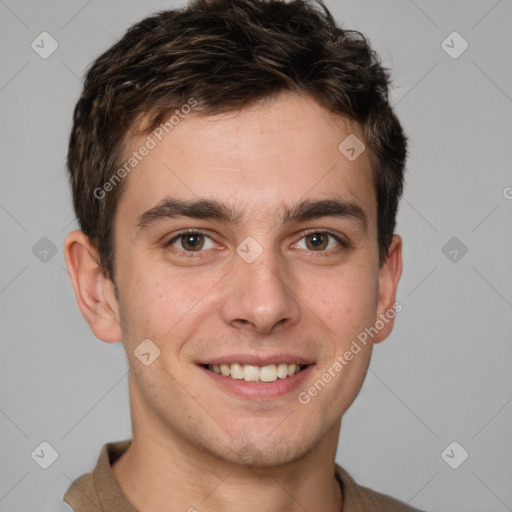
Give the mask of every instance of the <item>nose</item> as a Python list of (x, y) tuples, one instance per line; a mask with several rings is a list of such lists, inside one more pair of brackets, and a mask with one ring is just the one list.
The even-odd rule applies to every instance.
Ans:
[(293, 290), (293, 280), (289, 272), (285, 272), (284, 263), (279, 264), (270, 250), (266, 250), (253, 263), (248, 263), (236, 255), (235, 266), (228, 276), (229, 281), (224, 298), (221, 310), (222, 315), (225, 322), (236, 328), (245, 329), (264, 334), (269, 334), (287, 326), (296, 325), (300, 316), (300, 302)]

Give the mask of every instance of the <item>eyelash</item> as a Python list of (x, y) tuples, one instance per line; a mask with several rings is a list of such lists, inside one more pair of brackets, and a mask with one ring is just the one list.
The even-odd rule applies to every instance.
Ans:
[[(316, 234), (323, 234), (328, 235), (335, 239), (344, 249), (349, 248), (349, 244), (337, 234), (328, 230), (316, 230), (315, 229), (304, 232), (299, 241), (309, 235)], [(169, 249), (172, 245), (175, 242), (186, 235), (193, 234), (203, 235), (213, 241), (211, 237), (202, 231), (190, 229), (182, 231), (177, 234), (171, 239), (163, 244), (164, 249)], [(202, 257), (201, 253), (205, 252), (204, 250), (196, 251), (187, 251), (185, 250), (172, 248), (171, 251), (181, 253), (183, 258), (193, 258)], [(323, 251), (309, 251), (317, 254), (315, 255), (318, 257), (329, 256), (334, 251)]]

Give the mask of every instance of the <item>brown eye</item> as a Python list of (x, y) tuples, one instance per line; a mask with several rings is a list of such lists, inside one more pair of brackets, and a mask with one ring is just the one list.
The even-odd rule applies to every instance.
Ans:
[(315, 231), (311, 230), (309, 233), (305, 233), (303, 237), (295, 245), (302, 249), (304, 249), (315, 252), (327, 255), (349, 247), (349, 245), (342, 237), (330, 232), (324, 231)]
[(181, 235), (181, 244), (184, 250), (189, 250), (193, 251), (200, 250), (204, 245), (204, 238), (202, 234), (196, 233)]
[(165, 247), (177, 253), (200, 253), (208, 249), (214, 248), (215, 244), (213, 240), (208, 236), (200, 232), (192, 231), (186, 231), (180, 233), (166, 243)]
[(329, 240), (329, 235), (325, 233), (314, 233), (305, 237), (307, 247), (312, 250), (324, 250), (328, 246)]

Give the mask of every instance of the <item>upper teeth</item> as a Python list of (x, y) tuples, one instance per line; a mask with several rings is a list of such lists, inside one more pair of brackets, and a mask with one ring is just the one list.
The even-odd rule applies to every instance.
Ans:
[(265, 366), (243, 365), (236, 363), (231, 364), (208, 365), (208, 369), (212, 370), (217, 373), (221, 373), (222, 375), (241, 380), (259, 382), (257, 381), (268, 382), (276, 381), (278, 378), (282, 379), (293, 375), (301, 370), (301, 365), (297, 364), (273, 364)]

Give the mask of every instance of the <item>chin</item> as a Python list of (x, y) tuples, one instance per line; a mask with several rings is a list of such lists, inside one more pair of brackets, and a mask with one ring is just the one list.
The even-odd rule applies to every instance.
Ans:
[(253, 435), (249, 435), (245, 434), (243, 439), (232, 440), (228, 450), (221, 453), (215, 453), (215, 456), (222, 458), (229, 462), (252, 468), (266, 468), (284, 465), (292, 463), (303, 458), (310, 450), (304, 440), (294, 439), (289, 436), (271, 438), (268, 436), (263, 437), (260, 432)]

